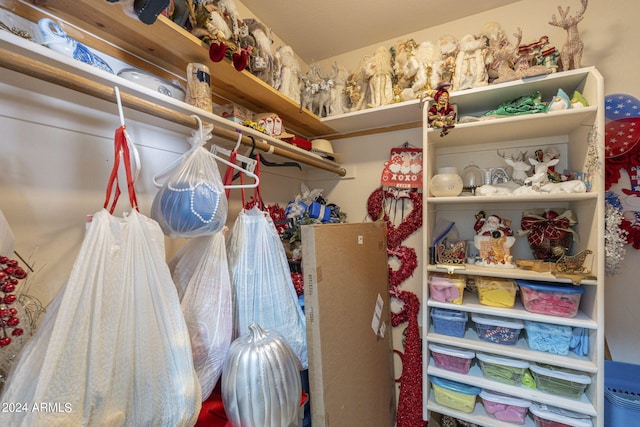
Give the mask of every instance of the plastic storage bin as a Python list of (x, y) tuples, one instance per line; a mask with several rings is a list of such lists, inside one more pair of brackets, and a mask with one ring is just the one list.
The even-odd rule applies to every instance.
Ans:
[(604, 409), (605, 427), (629, 426), (636, 425), (640, 417), (640, 365), (605, 360), (605, 402)]
[(531, 364), (529, 368), (536, 382), (537, 389), (554, 395), (565, 396), (573, 398), (580, 398), (583, 394), (586, 388), (591, 382), (591, 377), (580, 372), (568, 369), (559, 368), (551, 365), (543, 365)]
[(450, 310), (436, 307), (431, 309), (431, 318), (434, 325), (434, 333), (463, 338), (466, 330), (466, 325), (468, 318), (468, 313), (457, 310)]
[(481, 340), (507, 345), (515, 345), (519, 338), (520, 333), (524, 326), (523, 322), (519, 320), (503, 318), (489, 315), (473, 314), (472, 319), (475, 325), (478, 336)]
[(477, 353), (476, 358), (477, 356), (482, 373), (484, 377), (496, 381), (512, 385), (519, 385), (522, 383), (522, 379), (529, 366), (529, 362), (503, 357), (499, 357), (487, 354)]
[(434, 399), (438, 404), (461, 411), (469, 413), (473, 411), (475, 407), (476, 397), (481, 392), (480, 388), (468, 385), (450, 380), (431, 376), (430, 378), (432, 386)]
[(441, 302), (449, 302), (455, 304), (463, 304), (464, 290), (466, 286), (466, 276), (458, 274), (432, 274), (429, 278), (429, 295), (431, 299)]
[(574, 412), (537, 403), (533, 403), (529, 408), (537, 427), (592, 427), (593, 425), (591, 419), (587, 415)]
[(485, 410), (488, 414), (499, 420), (519, 424), (524, 424), (531, 402), (530, 401), (492, 392), (486, 390), (482, 390), (479, 396), (480, 396)]
[(475, 280), (477, 288), (479, 300), (480, 304), (496, 307), (510, 308), (514, 306), (516, 297), (517, 289), (515, 281), (511, 279), (487, 277), (478, 276)]
[(436, 367), (463, 374), (468, 374), (472, 362), (475, 356), (475, 352), (442, 345), (433, 344), (429, 344), (429, 349), (433, 358)]
[(520, 280), (515, 280), (520, 289), (521, 299), (526, 310), (531, 312), (562, 317), (575, 317), (578, 311), (582, 294), (584, 293), (584, 289), (580, 286), (543, 282), (539, 282)]
[(526, 335), (527, 343), (530, 349), (560, 355), (568, 355), (573, 333), (571, 326), (551, 324), (531, 321), (525, 321), (524, 324)]

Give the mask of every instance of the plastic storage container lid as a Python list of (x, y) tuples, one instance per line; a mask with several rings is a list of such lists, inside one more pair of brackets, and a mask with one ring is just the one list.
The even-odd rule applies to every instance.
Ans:
[(525, 326), (522, 321), (517, 319), (507, 319), (495, 316), (488, 315), (472, 314), (472, 320), (476, 323), (487, 325), (503, 327), (514, 329), (521, 329)]
[(565, 325), (558, 325), (531, 321), (525, 320), (524, 325), (528, 332), (533, 332), (558, 335), (559, 334), (565, 336), (572, 336), (572, 327)]
[(529, 363), (521, 360), (506, 358), (498, 357), (481, 353), (477, 353), (477, 358), (481, 361), (489, 363), (503, 365), (512, 367), (525, 369), (529, 367)]
[(516, 279), (517, 284), (536, 291), (545, 292), (560, 292), (570, 294), (582, 294), (585, 292), (583, 287), (579, 285), (573, 285), (557, 283), (539, 282)]
[(589, 376), (585, 375), (576, 374), (564, 371), (556, 370), (543, 367), (535, 364), (531, 364), (529, 368), (532, 371), (537, 374), (552, 377), (563, 380), (584, 384), (591, 384), (591, 379)]
[(575, 413), (575, 412), (553, 407), (549, 407), (543, 404), (533, 403), (529, 408), (531, 413), (543, 419), (568, 425), (574, 427), (592, 427), (593, 425), (590, 417), (585, 414)]
[(471, 359), (475, 357), (475, 352), (471, 351), (467, 351), (459, 349), (452, 347), (444, 346), (431, 343), (429, 345), (429, 349), (434, 352), (467, 359)]
[(434, 316), (440, 319), (455, 320), (462, 320), (466, 321), (468, 317), (467, 312), (456, 310), (452, 310), (437, 308), (433, 308), (431, 312), (431, 316)]
[(435, 384), (440, 387), (444, 388), (451, 391), (457, 392), (468, 395), (478, 395), (482, 390), (477, 387), (468, 385), (454, 381), (438, 377), (430, 376), (430, 380)]
[(532, 402), (530, 401), (513, 397), (495, 393), (485, 390), (481, 390), (480, 396), (483, 400), (487, 400), (492, 402), (509, 405), (527, 408), (531, 406)]

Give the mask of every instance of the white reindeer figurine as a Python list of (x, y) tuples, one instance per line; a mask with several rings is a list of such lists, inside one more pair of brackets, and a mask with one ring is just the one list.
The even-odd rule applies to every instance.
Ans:
[(508, 158), (505, 154), (498, 151), (498, 155), (504, 159), (505, 163), (513, 169), (512, 176), (512, 180), (519, 185), (523, 185), (528, 177), (527, 173), (533, 166), (525, 161), (527, 152), (520, 152), (520, 156), (516, 157), (512, 155)]
[(554, 166), (560, 161), (556, 158), (544, 161), (541, 162), (533, 158), (529, 158), (529, 162), (534, 166), (534, 174), (523, 181), (525, 185), (531, 184), (531, 187), (535, 190), (540, 190), (540, 187), (545, 184), (549, 181), (548, 176), (548, 171), (549, 167)]

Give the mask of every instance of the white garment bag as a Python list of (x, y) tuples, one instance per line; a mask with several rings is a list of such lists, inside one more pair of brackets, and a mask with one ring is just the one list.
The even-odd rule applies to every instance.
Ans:
[(224, 231), (212, 235), (189, 239), (168, 263), (181, 300), (181, 306), (190, 336), (194, 365), (202, 390), (203, 401), (209, 397), (220, 377), (225, 356), (231, 343), (233, 326), (231, 278), (229, 274)]
[[(134, 426), (165, 427), (192, 426), (197, 420), (201, 404), (201, 390), (193, 365), (189, 335), (176, 290), (165, 259), (164, 236), (157, 222), (138, 213), (129, 156), (129, 145), (123, 124), (116, 132), (114, 165), (108, 187), (105, 208), (94, 214), (66, 284), (56, 296), (35, 334), (20, 353), (8, 378), (0, 398), (4, 402), (24, 404), (20, 411), (0, 411), (0, 425), (16, 427)], [(121, 218), (112, 215), (120, 191), (117, 176), (121, 158), (125, 167), (132, 211)], [(114, 187), (116, 192), (110, 211), (106, 210)]]

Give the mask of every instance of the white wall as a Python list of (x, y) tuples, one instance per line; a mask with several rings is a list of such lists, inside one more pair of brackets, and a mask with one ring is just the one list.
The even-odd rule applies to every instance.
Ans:
[[(627, 93), (640, 98), (640, 81), (637, 77), (640, 61), (637, 45), (640, 35), (637, 19), (640, 14), (640, 3), (634, 0), (590, 0), (583, 21), (578, 25), (584, 45), (583, 66), (597, 66), (605, 79), (605, 95), (615, 93)], [(354, 72), (363, 56), (372, 54), (377, 46), (394, 46), (398, 40), (413, 38), (418, 42), (430, 40), (435, 42), (441, 35), (450, 34), (459, 39), (468, 33), (477, 34), (487, 22), (498, 22), (510, 35), (520, 26), (523, 34), (523, 42), (536, 40), (546, 34), (559, 49), (566, 39), (565, 31), (547, 24), (553, 14), (558, 15), (557, 6), (570, 7), (572, 12), (580, 7), (579, 0), (561, 0), (553, 2), (543, 2), (532, 0), (523, 0), (511, 5), (378, 44), (374, 44), (338, 57), (328, 59), (320, 65), (327, 70), (335, 61)], [(640, 252), (628, 246), (626, 252), (626, 268), (621, 273), (606, 280), (606, 337), (614, 360), (640, 364), (640, 331), (637, 314), (640, 301), (640, 289), (637, 278), (640, 262)], [(331, 198), (344, 204), (352, 219), (365, 214), (367, 196), (377, 184), (378, 174), (387, 158), (390, 148), (402, 144), (408, 138), (403, 131), (381, 135), (334, 141), (335, 150), (345, 153), (345, 164), (356, 164), (358, 179), (353, 182), (343, 181), (336, 185), (329, 194)], [(419, 289), (418, 279), (406, 282), (407, 289)], [(398, 17), (398, 25), (401, 25), (402, 10), (392, 15)], [(628, 181), (620, 183), (628, 189)], [(396, 349), (399, 342), (394, 334)]]

